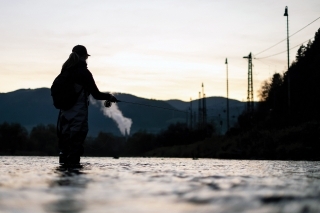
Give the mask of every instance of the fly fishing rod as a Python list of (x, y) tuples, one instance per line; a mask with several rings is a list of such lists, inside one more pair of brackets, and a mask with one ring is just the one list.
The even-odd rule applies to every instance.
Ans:
[[(185, 113), (189, 113), (186, 111), (185, 111), (169, 108), (157, 106), (146, 104), (138, 103), (134, 102), (130, 102), (126, 101), (117, 100), (116, 104), (117, 103), (124, 103), (137, 105), (149, 107), (162, 109), (167, 110), (176, 111)], [(104, 106), (107, 107), (111, 107), (112, 103), (111, 102), (106, 100), (104, 103)]]

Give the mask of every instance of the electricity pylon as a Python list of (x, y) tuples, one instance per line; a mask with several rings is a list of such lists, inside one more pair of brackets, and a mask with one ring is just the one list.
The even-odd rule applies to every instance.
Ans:
[(252, 55), (251, 53), (247, 56), (242, 57), (248, 59), (248, 83), (247, 100), (247, 112), (252, 113), (254, 109), (253, 91), (253, 86), (252, 69)]

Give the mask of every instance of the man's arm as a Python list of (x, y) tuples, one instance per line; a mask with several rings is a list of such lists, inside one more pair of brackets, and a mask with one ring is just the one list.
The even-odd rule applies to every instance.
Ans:
[(108, 100), (112, 101), (111, 99), (115, 98), (110, 94), (108, 93), (104, 93), (100, 92), (97, 86), (91, 73), (89, 71), (88, 73), (85, 77), (85, 82), (87, 90), (88, 90), (93, 97), (97, 100)]

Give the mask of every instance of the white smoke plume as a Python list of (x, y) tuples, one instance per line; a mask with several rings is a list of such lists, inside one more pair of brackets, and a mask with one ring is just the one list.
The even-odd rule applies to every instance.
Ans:
[(111, 107), (107, 108), (104, 105), (104, 101), (97, 101), (90, 96), (90, 102), (94, 105), (99, 106), (100, 103), (100, 109), (103, 113), (106, 116), (114, 120), (116, 123), (122, 135), (130, 135), (130, 131), (132, 123), (132, 119), (124, 117), (122, 113), (119, 109), (116, 103), (112, 103)]

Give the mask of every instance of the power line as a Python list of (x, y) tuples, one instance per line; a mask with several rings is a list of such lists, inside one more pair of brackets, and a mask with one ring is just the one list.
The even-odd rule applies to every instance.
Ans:
[(270, 67), (274, 67), (278, 66), (274, 64), (269, 62), (268, 63), (264, 61), (259, 60), (259, 58), (253, 58), (260, 62)]
[[(288, 51), (286, 50), (275, 54), (260, 58), (254, 58), (257, 59), (263, 59), (278, 55), (284, 53)], [(314, 38), (315, 37), (313, 37), (309, 39), (289, 49), (290, 50), (291, 50), (299, 46), (300, 46), (306, 42), (307, 42)]]
[(299, 30), (293, 34), (289, 36), (289, 38), (294, 35), (301, 31), (313, 23), (319, 19), (320, 19), (320, 17), (319, 17), (304, 27)]
[(185, 113), (189, 113), (186, 111), (184, 111), (171, 108), (157, 106), (153, 105), (145, 104), (135, 102), (131, 102), (119, 100), (118, 99), (117, 103), (124, 103), (137, 105), (149, 107), (162, 109), (167, 110), (175, 111)]
[(256, 56), (268, 50), (281, 43), (282, 43), (282, 42), (287, 40), (287, 38), (283, 40), (282, 40), (274, 45), (254, 55)]
[[(302, 28), (291, 35), (290, 34), (289, 38), (301, 31), (313, 23), (319, 19), (320, 19), (320, 17), (318, 17), (318, 18), (308, 24)], [(281, 43), (283, 43), (281, 42), (288, 40), (286, 39), (288, 38), (284, 39), (270, 47), (254, 55), (256, 56), (268, 50)]]

